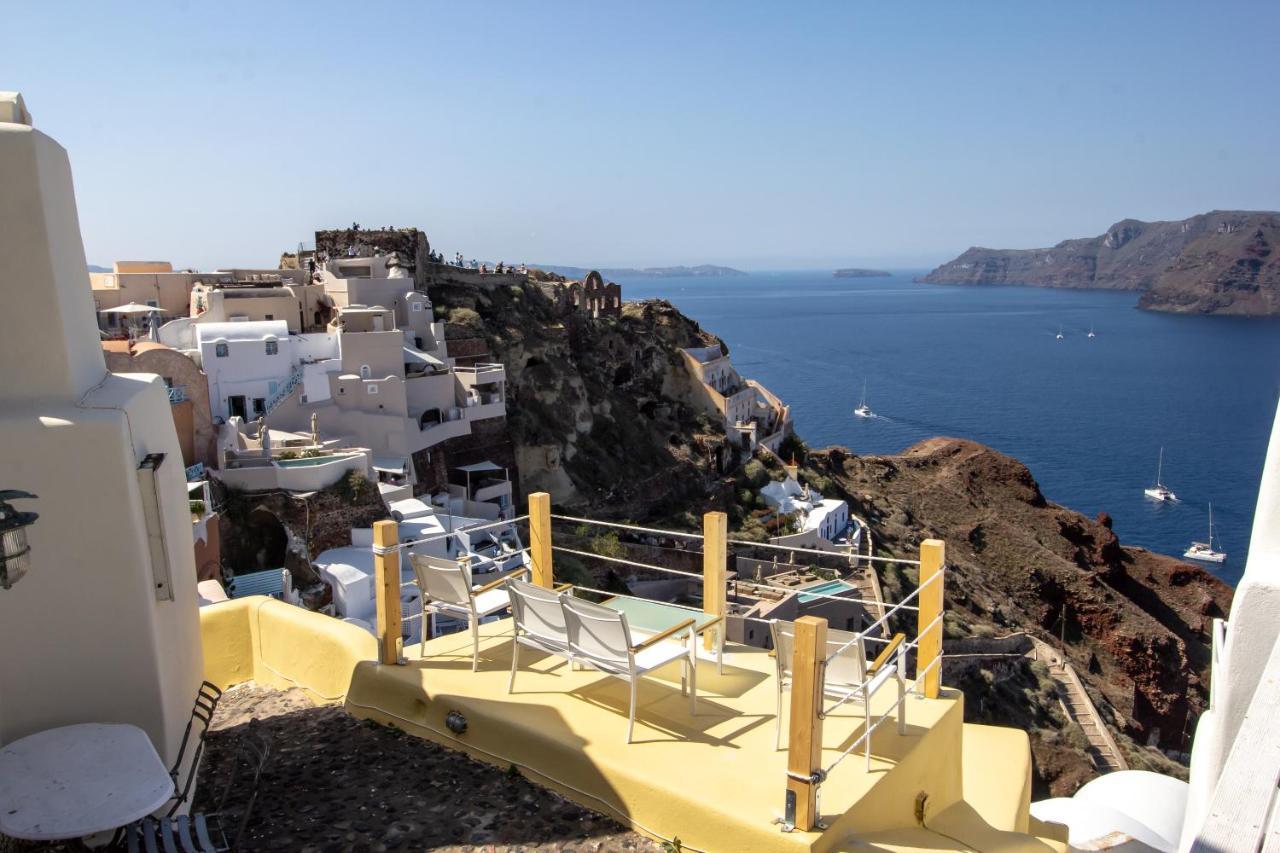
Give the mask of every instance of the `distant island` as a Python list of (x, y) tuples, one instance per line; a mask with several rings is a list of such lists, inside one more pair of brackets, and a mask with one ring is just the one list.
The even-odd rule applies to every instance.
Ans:
[(872, 269), (852, 268), (836, 269), (833, 275), (838, 278), (874, 278), (889, 277), (892, 275), (890, 272)]
[[(675, 277), (702, 277), (747, 276), (745, 272), (728, 267), (705, 264), (694, 266), (681, 266), (634, 268), (598, 268), (599, 273), (606, 278), (621, 277), (652, 277), (656, 278)], [(580, 279), (588, 273), (591, 268), (567, 266), (534, 264), (537, 268), (563, 275), (569, 278)]]
[(917, 280), (937, 284), (1002, 285), (1140, 290), (1139, 308), (1172, 312), (1262, 316), (1280, 313), (1280, 212), (1214, 211), (1178, 221), (1145, 222), (1132, 219), (1122, 220), (1097, 237), (1066, 240), (1049, 249), (1005, 250), (974, 247)]

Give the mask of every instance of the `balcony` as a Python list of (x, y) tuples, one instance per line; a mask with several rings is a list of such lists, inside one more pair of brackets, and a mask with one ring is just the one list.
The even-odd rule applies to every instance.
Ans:
[[(943, 577), (941, 543), (928, 543), (917, 564), (926, 582), (888, 610), (877, 625), (917, 626), (896, 654), (905, 671), (908, 657), (917, 657), (905, 696), (889, 688), (874, 693), (869, 706), (824, 700), (800, 687), (785, 695), (787, 746), (774, 746), (777, 705), (776, 660), (767, 649), (722, 641), (723, 661), (717, 662), (714, 642), (697, 648), (698, 714), (681, 695), (678, 665), (639, 682), (635, 742), (626, 743), (627, 686), (590, 668), (572, 668), (558, 658), (524, 652), (514, 691), (509, 692), (512, 622), (504, 618), (479, 626), (479, 671), (471, 672), (472, 640), (468, 632), (440, 636), (402, 651), (401, 607), (386, 606), (377, 639), (358, 627), (274, 601), (249, 598), (203, 608), (207, 678), (223, 686), (251, 679), (266, 687), (300, 687), (317, 700), (341, 702), (347, 713), (511, 768), (619, 821), (696, 849), (828, 851), (849, 847), (954, 849), (955, 838), (969, 849), (1062, 849), (1027, 833), (1046, 828), (1028, 819), (1030, 752), (1023, 732), (964, 724), (962, 694), (938, 687)], [(692, 614), (724, 608), (724, 529), (711, 520), (703, 536), (550, 516), (543, 502), (527, 520), (535, 546), (528, 551), (535, 578), (551, 585), (557, 559), (594, 554), (552, 541), (551, 520), (576, 527), (601, 524), (626, 536), (683, 537), (702, 548), (703, 573), (678, 571), (614, 556), (599, 556), (612, 563), (668, 573), (704, 593), (702, 607), (685, 607)], [(799, 651), (791, 663), (798, 681), (824, 678), (821, 656), (805, 659)], [(400, 577), (400, 552), (395, 548), (378, 558)], [(378, 541), (400, 542), (393, 522), (382, 522)], [(927, 829), (915, 816), (922, 792)], [(579, 585), (569, 595), (599, 595)], [(900, 732), (894, 721), (900, 708), (906, 721)]]

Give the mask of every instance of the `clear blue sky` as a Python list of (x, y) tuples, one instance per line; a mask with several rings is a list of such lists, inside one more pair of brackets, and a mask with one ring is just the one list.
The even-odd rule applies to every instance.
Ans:
[(633, 4), (205, 3), (121, 4), (34, 2), (7, 7), (0, 61), (0, 89), (22, 90), (38, 125), (70, 150), (89, 260), (164, 258), (184, 266), (267, 265), (318, 228), (350, 223), (420, 225), (439, 249), (482, 259), (605, 266), (710, 262), (759, 269), (856, 265), (931, 265), (971, 245), (1031, 247), (1098, 233), (1119, 218), (1178, 218), (1215, 208), (1280, 209), (1280, 110), (1276, 106), (1280, 2), (1034, 3)]

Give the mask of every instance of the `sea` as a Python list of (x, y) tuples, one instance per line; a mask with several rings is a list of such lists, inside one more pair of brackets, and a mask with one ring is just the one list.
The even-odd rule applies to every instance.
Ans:
[[(882, 278), (835, 278), (830, 271), (753, 273), (745, 276), (678, 278), (620, 277), (625, 299), (665, 298), (726, 342), (739, 373), (762, 382), (791, 406), (798, 434), (812, 447), (841, 444), (860, 454), (893, 454), (931, 436), (966, 437), (1025, 462), (1050, 500), (1091, 516), (1105, 510), (1122, 542), (1180, 557), (1191, 541), (1206, 538), (1212, 502), (1215, 545), (1229, 555), (1224, 565), (1200, 564), (1234, 586), (1243, 572), (1264, 458), (1280, 391), (1280, 320), (1169, 314), (1137, 310), (1137, 293), (1021, 287), (959, 287), (915, 283), (924, 270), (902, 270)], [(1180, 500), (1161, 504), (1142, 492), (1155, 481), (1160, 448), (1164, 448), (1163, 481)], [(865, 383), (874, 418), (854, 417)]]

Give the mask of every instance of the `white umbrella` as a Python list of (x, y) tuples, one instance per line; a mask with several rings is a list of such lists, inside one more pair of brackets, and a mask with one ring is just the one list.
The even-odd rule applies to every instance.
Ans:
[(162, 310), (157, 307), (135, 303), (128, 303), (114, 308), (103, 309), (98, 313), (129, 314), (135, 314), (158, 313)]

